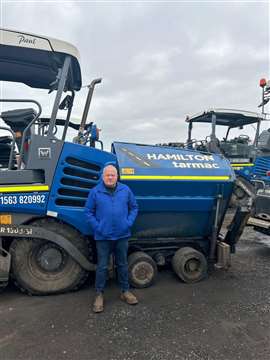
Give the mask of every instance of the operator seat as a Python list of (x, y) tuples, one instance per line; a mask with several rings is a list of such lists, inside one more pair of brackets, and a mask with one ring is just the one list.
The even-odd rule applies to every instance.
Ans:
[[(25, 129), (29, 124), (36, 116), (36, 111), (31, 108), (25, 109), (19, 109), (7, 111), (1, 113), (1, 117), (5, 123), (9, 126), (15, 134), (15, 138), (18, 149), (20, 150), (23, 133)], [(44, 183), (45, 180), (44, 171), (43, 169), (17, 169), (15, 170), (5, 170), (1, 171), (0, 181), (0, 185), (32, 184), (35, 183)], [(27, 163), (28, 153), (29, 140), (31, 135), (31, 129), (28, 129), (26, 135), (23, 149), (24, 149), (22, 160), (25, 164)], [(6, 138), (2, 141), (6, 142)]]
[(37, 114), (35, 110), (31, 108), (26, 108), (28, 109), (19, 109), (7, 111), (1, 113), (1, 116), (5, 123), (11, 127), (12, 129), (15, 128), (20, 129), (21, 131), (33, 120), (36, 115)]
[[(20, 152), (23, 132), (30, 122), (35, 118), (37, 114), (35, 110), (31, 108), (27, 108), (25, 109), (19, 109), (7, 111), (1, 113), (1, 117), (3, 120), (11, 129), (15, 134), (15, 138), (18, 149)], [(26, 135), (24, 145), (24, 149), (23, 160), (25, 163), (27, 162), (28, 142), (31, 136), (31, 129), (28, 129)]]

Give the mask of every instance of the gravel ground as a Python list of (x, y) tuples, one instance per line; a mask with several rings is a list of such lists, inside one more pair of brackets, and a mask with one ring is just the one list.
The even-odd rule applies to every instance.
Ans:
[(256, 233), (247, 227), (237, 247), (237, 254), (233, 255), (232, 266), (228, 271), (217, 270), (202, 282), (191, 285), (184, 284), (169, 270), (160, 271), (156, 284), (150, 288), (142, 290), (134, 290), (141, 302), (136, 306), (132, 307), (121, 302), (116, 284), (113, 280), (107, 285), (105, 313), (94, 315), (91, 311), (91, 304), (94, 296), (93, 283), (79, 292), (62, 295), (43, 297), (29, 297), (10, 287), (1, 294), (0, 307), (0, 360), (27, 359), (52, 359), (125, 360), (138, 359), (157, 360), (188, 359), (192, 360), (205, 359), (243, 359), (266, 360), (270, 358), (270, 238)]

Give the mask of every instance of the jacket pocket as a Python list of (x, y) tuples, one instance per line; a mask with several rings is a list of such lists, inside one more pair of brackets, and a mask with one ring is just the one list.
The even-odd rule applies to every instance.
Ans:
[(97, 227), (96, 232), (96, 233), (103, 234), (104, 232), (104, 220), (102, 221), (100, 221)]
[(127, 220), (128, 219), (123, 219), (120, 226), (119, 225), (119, 230), (121, 234), (121, 235), (129, 233), (130, 229), (130, 226)]
[(107, 220), (105, 219), (104, 219), (100, 221), (98, 226), (96, 232), (97, 233), (103, 236), (108, 236), (111, 232), (111, 227)]

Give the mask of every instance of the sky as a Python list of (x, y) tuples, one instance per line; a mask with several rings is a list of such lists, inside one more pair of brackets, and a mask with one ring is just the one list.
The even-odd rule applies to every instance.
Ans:
[[(108, 151), (113, 141), (124, 141), (149, 144), (186, 141), (187, 134), (186, 116), (211, 108), (233, 108), (253, 111), (257, 112), (261, 97), (259, 78), (270, 79), (270, 50), (269, 46), (270, 26), (270, 6), (268, 1), (87, 1), (24, 1), (0, 0), (0, 27), (28, 32), (64, 40), (76, 46), (80, 53), (83, 86), (89, 84), (94, 78), (102, 77), (102, 83), (96, 87), (89, 114), (89, 121), (94, 121), (101, 130), (101, 137)], [(1, 82), (1, 97), (33, 98), (41, 102), (44, 116), (51, 113), (53, 97), (46, 92), (32, 89), (24, 85)], [(72, 118), (81, 119), (87, 92), (84, 88), (76, 94)], [(199, 126), (195, 129), (194, 136), (198, 139), (204, 139), (209, 131)], [(269, 124), (265, 122), (264, 127), (269, 128)], [(8, 109), (6, 105), (0, 109)]]

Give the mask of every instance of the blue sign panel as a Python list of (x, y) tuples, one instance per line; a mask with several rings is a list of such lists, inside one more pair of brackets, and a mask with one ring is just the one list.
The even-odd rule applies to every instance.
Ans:
[(44, 212), (46, 210), (49, 192), (28, 192), (24, 193), (0, 193), (0, 211), (11, 212), (23, 212), (39, 214)]

